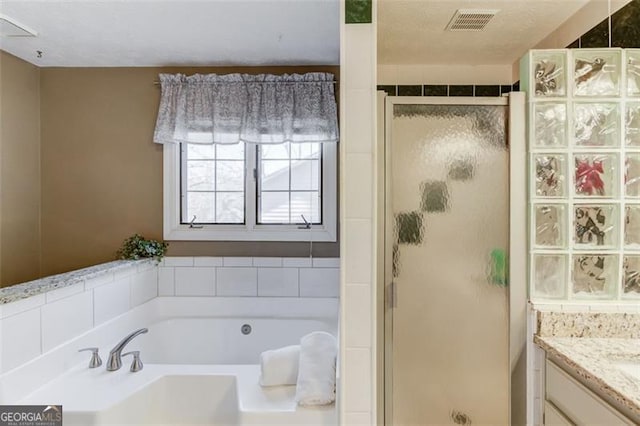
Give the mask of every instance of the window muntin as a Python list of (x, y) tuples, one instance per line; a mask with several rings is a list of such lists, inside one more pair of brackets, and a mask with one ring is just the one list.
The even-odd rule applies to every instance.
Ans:
[(276, 145), (262, 145), (257, 147), (257, 174), (258, 178), (257, 201), (257, 224), (298, 224), (306, 221), (313, 224), (322, 224), (322, 145), (318, 143), (297, 144), (285, 143)]
[(182, 195), (183, 199), (181, 223), (216, 224), (245, 224), (245, 144), (220, 145), (182, 144)]

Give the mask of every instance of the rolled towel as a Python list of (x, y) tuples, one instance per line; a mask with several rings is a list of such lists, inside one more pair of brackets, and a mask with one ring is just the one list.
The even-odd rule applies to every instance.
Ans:
[(300, 345), (293, 345), (278, 349), (262, 352), (260, 356), (260, 367), (261, 371), (260, 380), (260, 385), (264, 386), (295, 385), (297, 381), (300, 349)]
[(337, 344), (335, 337), (325, 332), (313, 332), (301, 338), (300, 349), (300, 355), (296, 393), (296, 400), (301, 406), (324, 405), (329, 404), (335, 401), (335, 391)]

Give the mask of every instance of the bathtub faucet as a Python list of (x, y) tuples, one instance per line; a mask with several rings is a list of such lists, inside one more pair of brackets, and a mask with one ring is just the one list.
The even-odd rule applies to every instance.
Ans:
[(143, 328), (133, 332), (127, 336), (121, 341), (110, 351), (108, 361), (106, 367), (107, 371), (115, 371), (121, 368), (122, 362), (122, 352), (124, 348), (131, 340), (137, 336), (148, 332), (148, 328)]

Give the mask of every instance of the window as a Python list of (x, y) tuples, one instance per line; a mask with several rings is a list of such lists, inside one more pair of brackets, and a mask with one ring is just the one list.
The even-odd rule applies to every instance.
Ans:
[(164, 144), (164, 238), (168, 240), (289, 241), (336, 241), (336, 227), (337, 143), (287, 143), (270, 145), (240, 144), (231, 145), (191, 144)]

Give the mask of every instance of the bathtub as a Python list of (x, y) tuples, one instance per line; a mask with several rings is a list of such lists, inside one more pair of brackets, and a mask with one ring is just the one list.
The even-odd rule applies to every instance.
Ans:
[[(320, 330), (337, 335), (338, 300), (334, 299), (228, 298), (159, 297), (93, 330), (80, 338), (69, 342), (68, 353), (74, 356), (72, 365), (54, 379), (17, 402), (21, 404), (62, 404), (65, 425), (101, 426), (108, 425), (332, 425), (338, 424), (335, 406), (304, 408), (295, 403), (295, 386), (259, 387), (259, 356), (262, 351), (298, 343), (301, 337), (310, 332)], [(124, 357), (122, 369), (107, 373), (105, 366), (109, 350), (124, 336), (135, 329), (147, 327), (150, 332), (136, 337), (124, 351), (138, 350), (145, 367), (134, 374), (128, 370), (132, 357)], [(76, 349), (98, 344), (104, 364), (100, 368), (88, 369), (86, 354), (75, 354)]]

